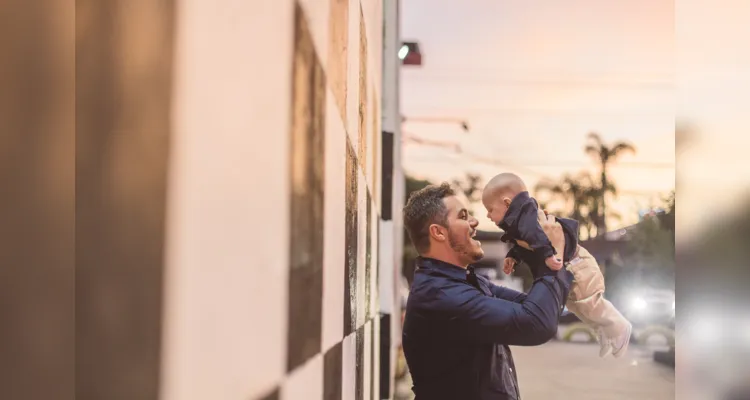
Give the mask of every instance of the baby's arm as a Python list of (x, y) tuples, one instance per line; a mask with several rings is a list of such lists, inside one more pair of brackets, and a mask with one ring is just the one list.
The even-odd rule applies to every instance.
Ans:
[(529, 204), (522, 211), (519, 219), (518, 232), (520, 241), (528, 243), (528, 247), (535, 252), (541, 252), (545, 259), (545, 263), (547, 267), (554, 271), (560, 270), (563, 265), (562, 259), (556, 257), (556, 251), (545, 234), (538, 220), (538, 213), (537, 208)]

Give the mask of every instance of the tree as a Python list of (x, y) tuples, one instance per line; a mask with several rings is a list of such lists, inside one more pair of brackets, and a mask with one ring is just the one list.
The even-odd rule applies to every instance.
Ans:
[[(591, 212), (593, 203), (598, 197), (598, 189), (595, 185), (589, 173), (581, 172), (576, 177), (566, 173), (560, 180), (545, 179), (539, 182), (535, 187), (535, 192), (548, 192), (554, 197), (558, 198), (564, 201), (567, 211), (567, 216), (578, 221), (579, 221), (579, 236), (582, 229), (586, 229), (590, 236), (592, 223), (598, 222), (596, 216)], [(597, 208), (593, 208), (596, 213)]]
[(676, 194), (675, 190), (672, 190), (665, 200), (665, 213), (660, 216), (661, 222), (665, 229), (670, 230), (674, 236), (675, 228), (675, 202)]
[(623, 154), (627, 152), (635, 153), (635, 147), (628, 143), (620, 141), (609, 145), (604, 142), (599, 134), (593, 132), (588, 135), (589, 144), (585, 148), (585, 152), (593, 157), (599, 162), (601, 171), (600, 188), (599, 194), (602, 200), (597, 205), (597, 220), (597, 235), (602, 237), (607, 230), (606, 217), (606, 196), (608, 192), (611, 192), (610, 188), (614, 188), (609, 181), (607, 173), (607, 168)]
[(645, 216), (635, 227), (631, 232), (628, 246), (634, 255), (632, 268), (639, 285), (643, 283), (642, 279), (646, 276), (651, 283), (661, 282), (667, 284), (674, 281), (675, 259), (674, 208), (674, 190), (665, 200), (665, 211)]
[(417, 191), (427, 186), (432, 184), (432, 182), (411, 177), (407, 175), (405, 178), (405, 190), (404, 205), (405, 205), (412, 193)]
[(596, 236), (603, 238), (606, 231), (606, 217), (619, 219), (621, 217), (617, 213), (610, 211), (605, 214), (605, 203), (608, 193), (615, 197), (617, 194), (617, 188), (612, 181), (608, 181), (606, 189), (602, 189), (598, 184), (594, 184), (586, 189), (587, 193), (585, 197), (586, 201), (588, 237), (592, 237), (591, 231), (594, 227), (596, 230)]
[(635, 228), (631, 234), (629, 244), (638, 257), (638, 267), (650, 267), (674, 269), (674, 237), (673, 232), (663, 226), (662, 221), (658, 216), (646, 216)]
[(457, 189), (465, 195), (469, 202), (468, 206), (469, 208), (469, 214), (473, 216), (475, 215), (474, 209), (481, 200), (481, 196), (483, 188), (481, 175), (477, 174), (467, 173), (463, 180), (459, 179), (453, 179), (451, 183), (455, 189)]
[(452, 185), (461, 190), (470, 202), (475, 202), (481, 200), (482, 184), (481, 186), (482, 177), (478, 174), (467, 173), (464, 180), (456, 179), (452, 179)]

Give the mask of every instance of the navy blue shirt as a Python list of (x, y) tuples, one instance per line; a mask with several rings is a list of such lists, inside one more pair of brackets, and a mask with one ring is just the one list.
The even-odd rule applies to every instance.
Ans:
[(565, 269), (537, 277), (528, 294), (495, 285), (482, 276), (474, 274), (472, 268), (466, 269), (434, 259), (420, 257), (407, 303), (403, 331), (403, 349), (414, 383), (413, 389), (417, 400), (449, 399), (453, 400), (494, 399), (520, 399), (515, 369), (509, 345), (531, 346), (543, 344), (555, 336), (559, 318), (573, 278)]
[[(536, 200), (525, 191), (520, 193), (513, 199), (503, 220), (497, 225), (506, 232), (500, 240), (514, 243), (507, 256), (513, 258), (519, 262), (525, 262), (531, 269), (533, 273), (543, 274), (545, 270), (549, 271), (544, 261), (549, 257), (557, 253), (538, 221), (538, 205)], [(565, 245), (563, 261), (570, 261), (575, 255), (578, 244), (578, 222), (572, 219), (562, 218), (555, 218), (561, 224), (565, 238)], [(515, 244), (516, 240), (523, 240), (534, 250), (532, 251)]]

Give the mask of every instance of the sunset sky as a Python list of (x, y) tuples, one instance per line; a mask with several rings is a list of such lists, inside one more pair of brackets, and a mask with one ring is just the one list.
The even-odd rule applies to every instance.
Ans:
[[(531, 188), (542, 177), (555, 177), (588, 169), (597, 174), (596, 164), (583, 151), (587, 132), (598, 132), (608, 143), (625, 139), (637, 148), (637, 154), (623, 156), (610, 174), (622, 193), (612, 207), (623, 216), (622, 221), (610, 221), (611, 229), (637, 222), (637, 210), (660, 204), (660, 199), (675, 187), (675, 13), (673, 1), (640, 0), (624, 2), (603, 2), (595, 0), (551, 1), (472, 0), (468, 1), (402, 0), (401, 34), (404, 39), (419, 42), (423, 56), (423, 67), (403, 67), (401, 78), (401, 109), (407, 120), (403, 125), (404, 134), (426, 139), (459, 143), (466, 154), (456, 154), (447, 149), (408, 143), (404, 145), (404, 168), (410, 175), (435, 181), (448, 180), (470, 172), (479, 173), (486, 179), (502, 171), (518, 172)], [(419, 122), (424, 117), (442, 117), (468, 120), (470, 132), (465, 134), (457, 124)], [(497, 165), (479, 162), (476, 157), (495, 159)], [(485, 218), (480, 218), (482, 229), (493, 229)], [(477, 208), (478, 215), (484, 216), (483, 209)]]

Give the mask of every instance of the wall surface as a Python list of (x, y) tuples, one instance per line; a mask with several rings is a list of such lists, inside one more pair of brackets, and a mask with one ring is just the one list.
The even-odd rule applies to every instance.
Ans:
[(252, 2), (180, 0), (176, 4), (172, 127), (167, 190), (163, 319), (160, 398), (166, 400), (217, 399), (380, 399), (379, 241), (393, 235), (379, 235), (382, 185), (381, 91), (383, 4), (375, 0), (269, 0)]

